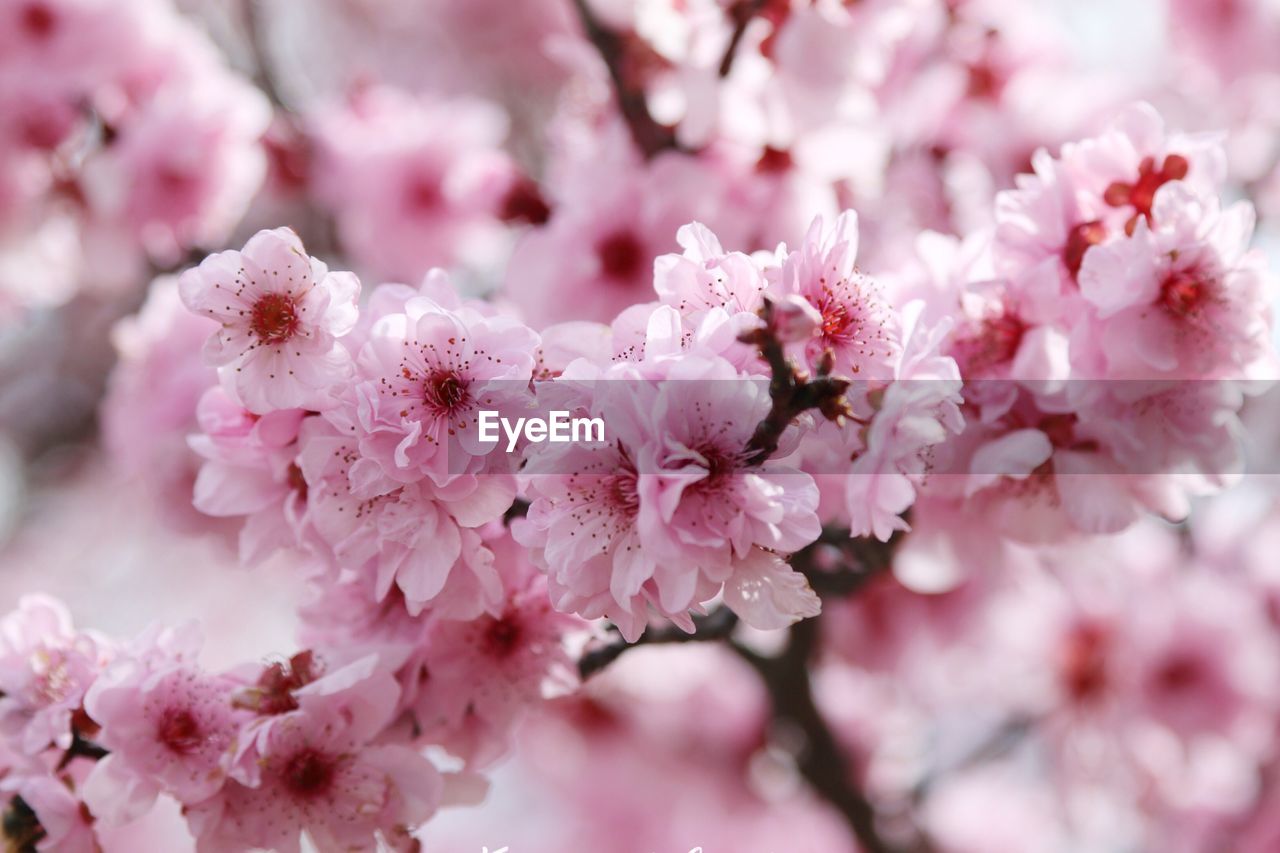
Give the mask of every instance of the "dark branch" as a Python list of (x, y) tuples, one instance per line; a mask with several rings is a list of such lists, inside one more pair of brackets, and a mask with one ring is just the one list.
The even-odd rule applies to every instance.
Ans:
[[(734, 644), (733, 649), (759, 674), (769, 695), (775, 727), (792, 729), (804, 737), (795, 757), (797, 769), (812, 788), (841, 814), (857, 839), (862, 850), (868, 853), (894, 853), (903, 849), (884, 838), (877, 825), (874, 806), (859, 788), (841, 746), (830, 729), (814, 701), (809, 673), (809, 664), (816, 650), (819, 637), (819, 619), (811, 619), (793, 625), (787, 649), (779, 657), (765, 657)], [(925, 849), (923, 839), (918, 847)]]
[(72, 728), (73, 739), (71, 744), (67, 749), (57, 765), (57, 771), (63, 771), (75, 758), (82, 757), (97, 761), (107, 756), (109, 751), (84, 737), (76, 727)]
[(694, 617), (695, 633), (690, 634), (674, 626), (647, 630), (635, 643), (628, 643), (620, 638), (608, 644), (587, 651), (579, 661), (579, 673), (583, 681), (603, 670), (629, 649), (644, 645), (710, 641), (727, 638), (738, 623), (738, 616), (726, 607), (721, 606), (704, 616)]
[(586, 0), (572, 0), (586, 36), (603, 59), (613, 85), (619, 109), (627, 124), (634, 142), (647, 159), (664, 150), (676, 150), (680, 147), (672, 128), (659, 124), (649, 113), (643, 91), (628, 80), (623, 66), (628, 45), (624, 38), (602, 24), (589, 7)]
[(803, 412), (816, 408), (826, 418), (839, 422), (851, 415), (843, 395), (851, 383), (848, 379), (831, 376), (832, 360), (829, 353), (818, 366), (817, 377), (810, 378), (795, 367), (786, 356), (784, 346), (773, 328), (773, 304), (766, 298), (760, 312), (763, 323), (759, 328), (743, 333), (740, 340), (758, 347), (762, 358), (768, 363), (771, 373), (769, 392), (772, 402), (771, 410), (757, 426), (746, 448), (749, 464), (760, 464), (776, 451), (783, 432)]
[(730, 74), (740, 43), (751, 20), (761, 11), (767, 0), (738, 0), (729, 10), (729, 14), (735, 24), (729, 42), (718, 69), (719, 77), (724, 78)]
[(904, 531), (896, 531), (886, 543), (875, 539), (851, 537), (847, 529), (827, 525), (815, 542), (791, 556), (791, 566), (806, 576), (814, 590), (824, 597), (843, 597), (856, 592), (892, 567), (893, 556), (905, 535)]
[(526, 517), (530, 506), (529, 501), (517, 497), (503, 515), (503, 523), (509, 526), (514, 519)]

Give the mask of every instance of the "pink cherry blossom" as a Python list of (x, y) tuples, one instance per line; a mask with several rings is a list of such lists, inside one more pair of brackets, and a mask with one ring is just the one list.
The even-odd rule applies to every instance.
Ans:
[(817, 602), (801, 579), (792, 584), (789, 569), (757, 552), (761, 546), (788, 554), (815, 539), (819, 531), (816, 490), (809, 476), (774, 461), (754, 465), (747, 447), (754, 428), (770, 407), (765, 387), (760, 383), (740, 380), (727, 361), (689, 359), (678, 380), (650, 386), (641, 382), (600, 382), (592, 410), (605, 412), (616, 440), (606, 447), (566, 446), (565, 450), (532, 453), (525, 471), (535, 495), (523, 541), (542, 548), (556, 605), (589, 618), (607, 614), (628, 638), (642, 631), (648, 605), (687, 627), (689, 609), (696, 609), (723, 584), (734, 593), (725, 600), (746, 618), (772, 628), (812, 613)]
[(892, 374), (892, 365), (900, 357), (901, 333), (894, 315), (875, 282), (858, 271), (855, 265), (858, 249), (857, 217), (846, 211), (827, 229), (820, 219), (814, 222), (800, 247), (790, 252), (780, 248), (774, 288), (780, 295), (803, 297), (823, 318), (817, 334), (803, 343), (802, 350), (807, 363), (814, 364), (828, 349), (833, 353), (835, 373), (866, 380), (888, 379)]
[(475, 100), (448, 101), (410, 95), (387, 88), (371, 88), (356, 92), (344, 108), (318, 112), (315, 120), (318, 149), (315, 169), (317, 194), (335, 213), (343, 244), (373, 273), (402, 280), (417, 280), (433, 266), (449, 266), (462, 259), (479, 264), (501, 244), (503, 203), (517, 181), (515, 166), (500, 147), (506, 132), (506, 117), (495, 106)]
[(72, 742), (72, 716), (80, 707), (85, 693), (107, 661), (112, 649), (103, 637), (76, 631), (65, 608), (58, 601), (42, 596), (27, 596), (20, 601), (17, 608), (0, 621), (0, 728), (24, 753), (35, 754), (53, 745), (66, 749)]
[(490, 553), (474, 528), (500, 517), (511, 504), (515, 487), (509, 475), (458, 476), (448, 488), (435, 488), (429, 480), (413, 482), (363, 498), (352, 492), (353, 464), (360, 459), (357, 443), (317, 420), (308, 423), (298, 464), (307, 485), (312, 524), (337, 565), (372, 573), (374, 600), (384, 601), (394, 584), (411, 614), (418, 614), (429, 602), (436, 611), (471, 619), (496, 606), (502, 590)]
[(180, 281), (181, 298), (190, 310), (219, 321), (222, 328), (208, 339), (205, 349), (206, 361), (217, 367), (246, 407), (257, 413), (324, 404), (326, 390), (350, 374), (350, 356), (336, 339), (350, 331), (356, 320), (359, 283), (351, 273), (333, 273), (318, 259), (308, 257), (297, 235), (287, 228), (258, 232), (241, 251), (227, 251), (208, 257), (200, 266), (183, 274)]
[(235, 681), (201, 672), (195, 665), (193, 650), (158, 653), (150, 652), (125, 653), (112, 664), (94, 684), (85, 700), (86, 711), (101, 728), (96, 740), (112, 753), (97, 764), (85, 783), (85, 796), (98, 818), (121, 823), (147, 812), (161, 790), (186, 804), (196, 804), (218, 792), (227, 777), (240, 724), (231, 702)]
[(200, 400), (197, 415), (202, 433), (190, 437), (191, 447), (206, 460), (194, 483), (193, 505), (202, 512), (215, 517), (247, 516), (240, 534), (240, 556), (247, 564), (260, 561), (278, 548), (296, 546), (302, 538), (308, 486), (297, 463), (299, 430), (306, 413), (298, 409), (282, 409), (258, 417), (235, 402), (221, 387), (213, 387)]
[[(413, 483), (427, 476), (441, 487), (457, 474), (477, 472), (493, 447), (480, 442), (475, 420), (479, 409), (502, 410), (522, 406), (532, 373), (538, 335), (515, 320), (500, 315), (486, 316), (467, 305), (446, 306), (426, 294), (407, 299), (401, 312), (382, 316), (375, 322), (358, 358), (358, 381), (353, 387), (352, 419), (356, 421), (361, 453), (391, 483)], [(354, 477), (360, 477), (362, 465), (356, 465)]]
[(255, 744), (256, 784), (250, 786), (235, 780), (228, 782), (217, 796), (187, 811), (201, 850), (228, 851), (265, 846), (282, 851), (299, 851), (303, 829), (323, 849), (364, 849), (373, 845), (375, 832), (382, 830), (393, 849), (413, 849), (409, 831), (433, 814), (441, 794), (441, 778), (429, 760), (404, 747), (369, 745), (372, 729), (332, 709), (296, 710), (276, 721)]

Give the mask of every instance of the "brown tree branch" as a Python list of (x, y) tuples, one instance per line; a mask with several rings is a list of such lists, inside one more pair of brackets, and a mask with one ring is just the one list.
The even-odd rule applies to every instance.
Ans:
[(844, 396), (851, 380), (829, 375), (834, 361), (829, 351), (819, 364), (816, 377), (810, 378), (787, 358), (784, 345), (773, 327), (774, 306), (767, 296), (760, 310), (762, 325), (742, 334), (739, 340), (756, 346), (770, 368), (771, 376), (769, 389), (772, 405), (768, 414), (757, 426), (747, 446), (748, 464), (761, 464), (776, 451), (783, 433), (800, 414), (812, 409), (818, 409), (824, 417), (837, 422), (852, 416)]
[(842, 749), (814, 701), (809, 666), (818, 646), (820, 619), (809, 619), (791, 627), (789, 644), (779, 657), (765, 657), (736, 645), (731, 646), (759, 675), (768, 693), (772, 708), (774, 726), (794, 729), (804, 739), (795, 756), (797, 769), (814, 791), (833, 806), (841, 815), (866, 853), (899, 853), (903, 850), (928, 850), (928, 845), (923, 839), (907, 848), (891, 842), (883, 836), (877, 824), (875, 808), (858, 786)]
[(578, 662), (580, 678), (586, 680), (606, 668), (629, 649), (644, 645), (713, 641), (728, 638), (738, 623), (738, 617), (734, 612), (722, 605), (704, 616), (694, 616), (695, 632), (690, 634), (674, 626), (653, 630), (648, 630), (632, 644), (620, 639), (587, 651)]
[(738, 0), (729, 10), (729, 14), (735, 24), (729, 42), (718, 69), (718, 73), (721, 78), (725, 78), (730, 74), (740, 43), (751, 20), (763, 9), (768, 0)]
[(673, 128), (659, 124), (649, 112), (644, 92), (630, 81), (624, 71), (624, 60), (627, 48), (625, 39), (602, 23), (590, 8), (586, 0), (572, 0), (586, 37), (603, 59), (612, 82), (618, 107), (639, 150), (648, 160), (663, 150), (676, 150), (680, 148)]

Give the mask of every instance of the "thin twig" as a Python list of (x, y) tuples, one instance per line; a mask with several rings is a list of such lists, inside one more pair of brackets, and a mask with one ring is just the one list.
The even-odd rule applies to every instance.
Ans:
[(589, 650), (583, 655), (578, 664), (580, 677), (585, 680), (603, 670), (629, 649), (644, 645), (712, 641), (727, 638), (739, 622), (737, 615), (726, 607), (720, 606), (704, 616), (694, 617), (695, 632), (691, 634), (672, 626), (655, 630), (648, 630), (632, 643), (619, 639), (606, 645)]
[[(894, 553), (905, 535), (904, 531), (898, 530), (885, 542), (865, 537), (851, 537), (847, 528), (826, 525), (816, 541), (791, 556), (790, 561), (793, 568), (805, 575), (813, 589), (824, 597), (844, 597), (856, 592), (891, 569)], [(837, 565), (829, 568), (819, 564), (820, 550), (831, 549), (838, 553)]]
[(658, 123), (649, 112), (643, 91), (633, 86), (623, 71), (623, 61), (626, 45), (623, 37), (602, 24), (584, 0), (572, 0), (586, 36), (603, 59), (613, 85), (619, 109), (627, 124), (634, 142), (648, 160), (663, 150), (676, 150), (680, 147), (673, 128)]
[(740, 341), (755, 345), (770, 368), (771, 374), (769, 390), (772, 403), (770, 411), (757, 426), (747, 446), (748, 464), (761, 464), (776, 451), (783, 433), (800, 414), (816, 408), (828, 419), (839, 422), (851, 415), (844, 395), (852, 381), (830, 375), (833, 360), (829, 351), (819, 364), (816, 377), (809, 378), (786, 357), (784, 345), (772, 327), (773, 303), (766, 298), (760, 312), (763, 325), (740, 335)]
[(739, 0), (730, 8), (729, 13), (734, 21), (734, 28), (729, 42), (718, 69), (718, 73), (721, 78), (727, 77), (730, 73), (741, 41), (749, 24), (765, 5), (768, 0)]
[(110, 753), (105, 748), (83, 737), (78, 729), (73, 726), (72, 731), (73, 739), (71, 744), (67, 749), (56, 767), (56, 771), (63, 771), (76, 757), (82, 757), (97, 761), (105, 757)]

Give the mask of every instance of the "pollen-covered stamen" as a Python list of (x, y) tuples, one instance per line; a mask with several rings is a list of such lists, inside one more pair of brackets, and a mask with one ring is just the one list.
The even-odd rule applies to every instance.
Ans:
[(183, 756), (193, 751), (203, 743), (204, 737), (199, 723), (189, 710), (181, 708), (171, 708), (164, 711), (157, 725), (157, 739), (171, 751)]
[(636, 473), (630, 470), (624, 470), (618, 473), (605, 476), (602, 481), (602, 489), (608, 503), (613, 509), (620, 510), (629, 515), (637, 512), (639, 507), (638, 485)]
[(291, 295), (284, 293), (267, 293), (259, 298), (252, 306), (250, 320), (250, 331), (260, 341), (265, 344), (279, 344), (287, 341), (297, 334), (301, 325), (297, 303)]
[(597, 246), (597, 253), (602, 273), (611, 280), (622, 283), (631, 283), (640, 271), (644, 262), (644, 249), (637, 237), (629, 230), (621, 230), (608, 235)]
[(455, 412), (466, 407), (471, 399), (467, 382), (452, 370), (438, 370), (429, 375), (423, 383), (423, 398), (425, 406), (439, 414), (446, 414)]
[(329, 790), (336, 774), (337, 764), (336, 758), (307, 746), (291, 756), (285, 763), (281, 773), (281, 778), (286, 788), (294, 795), (306, 799), (320, 796)]
[(30, 664), (32, 673), (36, 676), (32, 686), (33, 697), (39, 705), (53, 705), (69, 697), (76, 687), (67, 654), (61, 651), (42, 648), (32, 654)]
[(1089, 222), (1080, 223), (1072, 228), (1062, 251), (1062, 257), (1064, 264), (1071, 273), (1073, 280), (1078, 278), (1085, 254), (1090, 247), (1101, 244), (1106, 238), (1106, 228), (1101, 221), (1094, 220)]
[[(884, 328), (876, 320), (873, 302), (863, 293), (872, 287), (870, 280), (856, 274), (853, 280), (842, 278), (833, 282), (825, 278), (820, 280), (820, 291), (815, 299), (809, 298), (823, 318), (819, 330), (822, 346), (839, 351), (853, 349), (860, 356), (874, 357), (888, 351)], [(852, 366), (853, 372), (859, 372), (860, 366), (856, 362)]]
[(1126, 233), (1132, 234), (1140, 217), (1145, 218), (1149, 225), (1152, 221), (1152, 209), (1156, 192), (1166, 183), (1185, 178), (1189, 170), (1189, 161), (1181, 155), (1169, 154), (1157, 170), (1154, 158), (1146, 157), (1140, 163), (1138, 177), (1134, 183), (1114, 182), (1108, 186), (1104, 193), (1104, 202), (1113, 207), (1131, 206), (1136, 211), (1126, 224)]
[(1187, 317), (1198, 312), (1208, 300), (1210, 288), (1203, 278), (1193, 272), (1181, 271), (1170, 274), (1162, 284), (1158, 303), (1169, 312), (1179, 317)]

